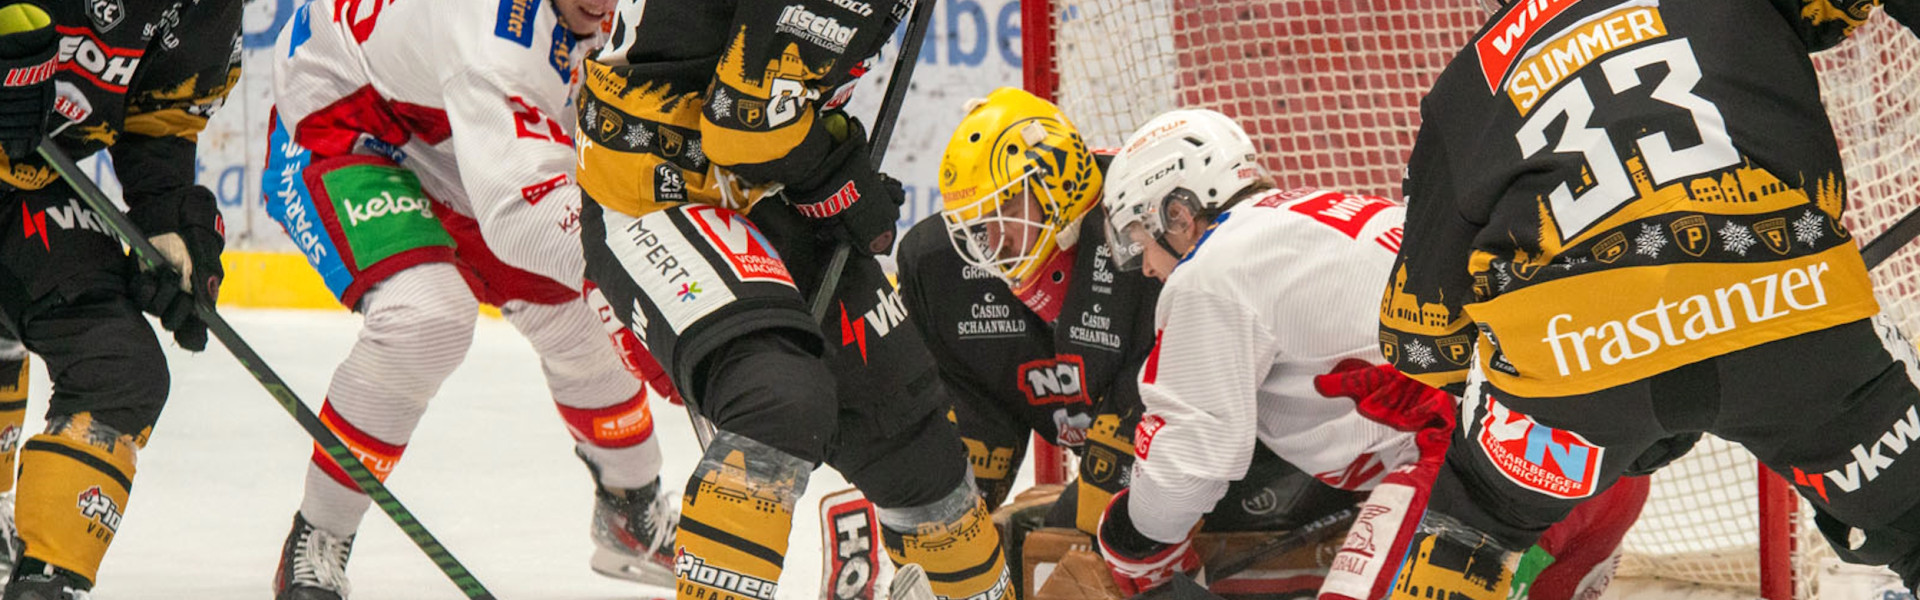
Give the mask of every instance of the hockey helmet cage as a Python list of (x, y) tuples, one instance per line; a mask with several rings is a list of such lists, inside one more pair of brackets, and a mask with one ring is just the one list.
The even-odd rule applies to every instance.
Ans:
[(1261, 181), (1264, 173), (1257, 161), (1257, 152), (1248, 134), (1228, 116), (1208, 109), (1182, 109), (1164, 113), (1139, 128), (1129, 137), (1109, 167), (1104, 201), (1107, 209), (1108, 244), (1115, 265), (1128, 270), (1139, 269), (1143, 242), (1154, 241), (1166, 247), (1164, 236), (1168, 228), (1166, 208), (1171, 202), (1183, 202), (1196, 213), (1220, 209), (1241, 191)]
[(945, 148), (939, 179), (943, 214), (952, 245), (969, 264), (999, 276), (1016, 290), (1057, 252), (1074, 247), (1082, 217), (1099, 201), (1103, 174), (1078, 131), (1054, 104), (1017, 88), (999, 88), (983, 99), (974, 100)]

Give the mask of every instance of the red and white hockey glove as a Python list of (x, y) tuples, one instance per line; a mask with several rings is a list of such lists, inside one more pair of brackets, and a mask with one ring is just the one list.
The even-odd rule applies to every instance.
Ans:
[(1194, 573), (1200, 570), (1200, 560), (1191, 543), (1191, 535), (1175, 544), (1167, 544), (1147, 537), (1135, 528), (1128, 507), (1129, 490), (1123, 490), (1111, 499), (1102, 517), (1099, 529), (1099, 539), (1103, 556), (1115, 582), (1125, 596), (1131, 597), (1164, 584), (1177, 572)]
[(1358, 600), (1386, 597), (1396, 570), (1410, 545), (1428, 502), (1432, 484), (1443, 462), (1455, 425), (1456, 403), (1453, 396), (1405, 376), (1390, 366), (1348, 361), (1314, 380), (1317, 391), (1328, 397), (1347, 396), (1355, 401), (1357, 413), (1399, 431), (1412, 433), (1420, 456), (1411, 464), (1394, 465), (1361, 506), (1360, 511), (1321, 588), (1318, 600)]

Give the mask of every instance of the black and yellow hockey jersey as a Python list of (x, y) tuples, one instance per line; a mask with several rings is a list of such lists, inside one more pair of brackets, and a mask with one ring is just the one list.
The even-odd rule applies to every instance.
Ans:
[[(239, 77), (242, 0), (28, 0), (49, 12), (57, 36), (56, 106), (48, 127), (61, 147), (77, 160), (110, 147), (125, 197), (134, 202), (193, 184), (197, 136)], [(0, 155), (0, 183), (13, 189), (39, 189), (57, 181), (57, 175), (36, 157), (13, 164)]]
[(1448, 66), (1422, 104), (1423, 121), (1404, 184), (1409, 208), (1405, 239), (1382, 301), (1381, 350), (1401, 370), (1435, 386), (1460, 383), (1476, 359), (1491, 385), (1527, 397), (1567, 396), (1621, 385), (1717, 355), (1870, 316), (1878, 310), (1855, 241), (1839, 220), (1846, 204), (1846, 181), (1808, 53), (1839, 44), (1879, 3), (1871, 0), (1718, 0), (1711, 2), (1640, 0), (1520, 0), (1495, 14)]
[(830, 170), (819, 168), (835, 138), (817, 117), (820, 111), (844, 105), (855, 82), (911, 6), (904, 0), (703, 0), (695, 2), (641, 2), (622, 0), (607, 47), (586, 66), (577, 143), (582, 157), (577, 176), (584, 193), (604, 207), (635, 216), (677, 202), (694, 202), (744, 211), (776, 183), (794, 191), (821, 187)]

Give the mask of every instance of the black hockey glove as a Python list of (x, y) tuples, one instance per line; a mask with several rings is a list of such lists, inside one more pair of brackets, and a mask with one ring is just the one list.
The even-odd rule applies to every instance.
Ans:
[(900, 206), (904, 201), (904, 188), (900, 182), (876, 170), (869, 161), (867, 133), (859, 121), (838, 112), (829, 112), (821, 116), (829, 128), (844, 128), (844, 135), (835, 135), (840, 140), (822, 163), (822, 170), (829, 173), (811, 190), (786, 190), (786, 198), (802, 215), (826, 222), (835, 235), (843, 239), (856, 251), (871, 255), (886, 255), (893, 246)]
[(170, 267), (151, 271), (141, 270), (131, 278), (130, 296), (144, 311), (157, 317), (182, 348), (196, 352), (205, 350), (208, 339), (207, 324), (196, 314), (196, 300), (211, 306), (215, 303), (224, 273), (220, 260), (224, 245), (224, 223), (213, 193), (205, 187), (195, 185), (135, 204), (127, 214), (130, 219), (164, 255)]
[(16, 161), (32, 155), (40, 139), (46, 135), (50, 114), (54, 108), (55, 93), (52, 76), (56, 68), (56, 36), (46, 13), (34, 5), (19, 3), (0, 7), (0, 74), (5, 74), (0, 80), (0, 146), (9, 158)]

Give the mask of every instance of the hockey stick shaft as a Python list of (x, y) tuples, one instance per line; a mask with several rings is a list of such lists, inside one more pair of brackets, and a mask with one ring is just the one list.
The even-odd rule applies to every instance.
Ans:
[[(936, 0), (916, 0), (889, 81), (886, 95), (874, 118), (869, 140), (870, 160), (876, 170), (881, 167), (890, 144), (891, 135), (905, 101), (931, 18)], [(822, 322), (850, 255), (851, 246), (844, 242), (836, 244), (810, 305), (810, 311), (816, 323)]]
[[(1319, 542), (1351, 525), (1357, 514), (1357, 508), (1349, 506), (1330, 513), (1309, 523), (1268, 540), (1216, 566), (1205, 566), (1204, 574), (1209, 584), (1233, 577), (1273, 555), (1294, 551)], [(1170, 581), (1133, 597), (1134, 600), (1222, 600), (1216, 595), (1184, 573), (1175, 573)]]
[(1890, 258), (1916, 237), (1920, 235), (1920, 209), (1915, 209), (1898, 220), (1884, 232), (1862, 248), (1861, 255), (1868, 269), (1876, 268)]
[[(196, 313), (210, 331), (319, 445), (338, 467), (342, 468), (362, 491), (367, 494), (468, 598), (489, 599), (495, 598), (363, 464), (217, 312), (204, 298), (195, 298)], [(117, 236), (130, 247), (145, 271), (169, 268), (165, 258), (139, 230), (51, 139), (42, 138), (37, 151)]]

